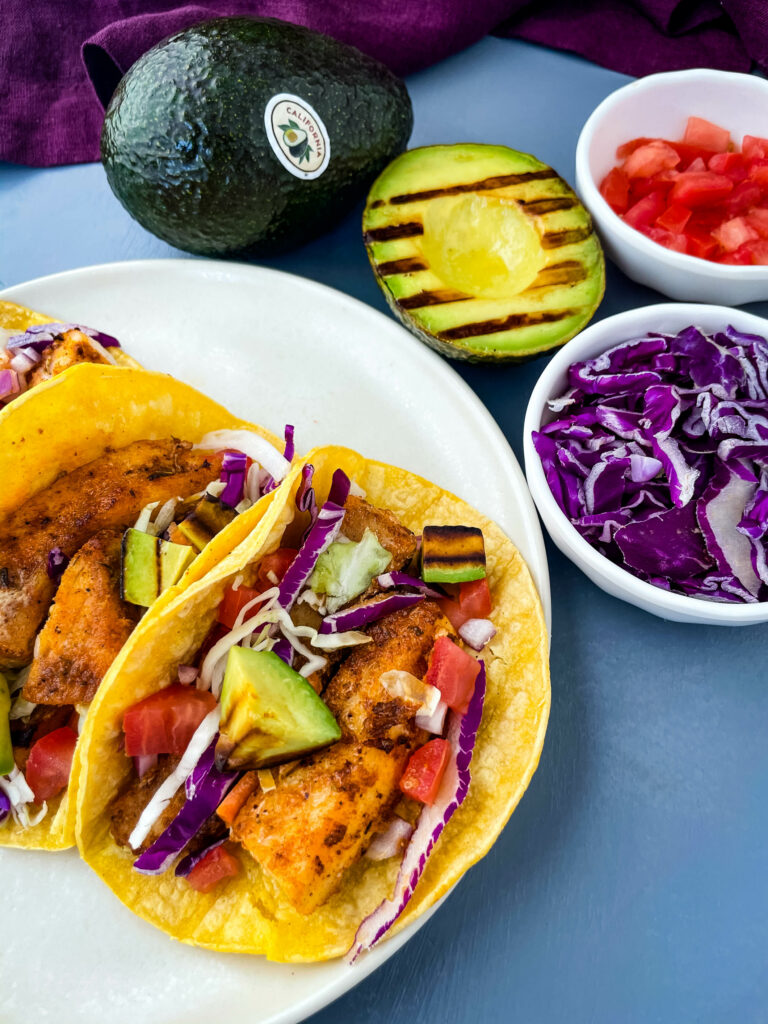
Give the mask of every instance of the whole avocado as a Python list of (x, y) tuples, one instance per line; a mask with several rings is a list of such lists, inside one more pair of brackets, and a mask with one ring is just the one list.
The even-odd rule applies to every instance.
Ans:
[(305, 28), (274, 19), (235, 17), (211, 19), (168, 37), (142, 56), (123, 77), (108, 106), (101, 138), (102, 161), (112, 190), (128, 211), (150, 232), (182, 250), (209, 256), (253, 256), (274, 254), (302, 243), (335, 225), (357, 202), (387, 163), (405, 148), (413, 126), (412, 106), (404, 83), (382, 65), (353, 48)]

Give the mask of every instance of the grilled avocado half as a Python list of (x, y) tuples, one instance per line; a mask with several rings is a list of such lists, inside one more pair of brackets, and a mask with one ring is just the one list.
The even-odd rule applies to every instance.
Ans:
[(463, 144), (425, 147), (407, 151), (392, 161), (372, 185), (363, 216), (364, 240), (374, 273), (392, 310), (421, 340), (451, 358), (474, 361), (515, 361), (531, 358), (568, 341), (590, 321), (604, 294), (605, 272), (603, 253), (589, 214), (568, 184), (553, 169), (532, 156), (503, 146)]

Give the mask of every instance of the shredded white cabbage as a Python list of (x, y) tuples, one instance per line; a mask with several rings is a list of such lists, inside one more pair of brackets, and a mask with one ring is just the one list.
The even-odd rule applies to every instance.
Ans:
[(259, 500), (261, 493), (261, 468), (255, 461), (249, 468), (247, 473), (244, 490), (244, 497), (254, 503)]
[(141, 511), (137, 520), (134, 525), (134, 529), (143, 532), (147, 532), (147, 528), (151, 519), (152, 512), (158, 507), (160, 501), (155, 501), (145, 506)]
[(160, 508), (153, 522), (151, 522), (147, 532), (151, 533), (155, 536), (159, 536), (167, 530), (173, 520), (175, 509), (181, 498), (179, 497), (174, 497), (167, 500)]
[(25, 718), (31, 714), (37, 705), (24, 699), (20, 694), (12, 704), (9, 716), (9, 720), (15, 720)]
[(6, 776), (0, 776), (0, 788), (6, 795), (10, 801), (12, 817), (16, 823), (25, 828), (33, 827), (41, 822), (47, 814), (47, 803), (43, 802), (36, 814), (30, 814), (29, 805), (34, 803), (34, 795), (26, 780), (24, 773), (15, 765), (11, 772)]
[(14, 677), (9, 672), (4, 672), (9, 686), (9, 691), (11, 695), (21, 690), (24, 686), (31, 671), (32, 663), (19, 670)]
[(251, 508), (253, 504), (251, 500), (247, 498), (243, 498), (235, 507), (235, 512), (239, 515)]
[(207, 433), (195, 447), (213, 450), (232, 449), (243, 453), (266, 469), (276, 481), (281, 481), (290, 469), (290, 464), (274, 446), (256, 433), (245, 430), (219, 430)]
[(209, 483), (205, 492), (211, 496), (217, 498), (222, 494), (226, 486), (226, 482), (219, 480), (214, 480)]
[(127, 841), (135, 852), (145, 840), (152, 827), (168, 805), (170, 801), (189, 776), (219, 730), (220, 708), (218, 704), (202, 721), (193, 735), (176, 768), (155, 792), (141, 814)]
[(78, 715), (78, 724), (77, 728), (78, 736), (82, 734), (89, 708), (89, 704), (76, 704), (75, 709)]
[(350, 487), (349, 492), (351, 495), (365, 499), (368, 493), (361, 487), (352, 479), (350, 479)]

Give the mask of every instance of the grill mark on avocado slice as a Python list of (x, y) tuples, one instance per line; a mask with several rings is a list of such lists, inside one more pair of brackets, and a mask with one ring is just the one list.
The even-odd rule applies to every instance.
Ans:
[(376, 264), (376, 270), (382, 276), (388, 276), (408, 273), (412, 273), (428, 269), (428, 264), (419, 258), (411, 257), (388, 261)]
[(535, 313), (523, 313), (513, 314), (504, 318), (465, 324), (439, 332), (436, 336), (441, 340), (451, 341), (497, 333), (516, 328), (532, 326), (540, 324), (551, 323), (577, 315), (578, 310), (572, 309), (546, 311)]
[(591, 224), (577, 228), (546, 232), (541, 237), (542, 248), (551, 249), (584, 241), (590, 237), (593, 233), (593, 229)]
[(587, 278), (588, 273), (583, 264), (576, 260), (567, 260), (562, 262), (543, 268), (532, 283), (521, 294), (525, 294), (539, 289), (579, 283)]
[(578, 206), (578, 201), (575, 197), (567, 196), (560, 196), (558, 197), (551, 197), (529, 200), (517, 200), (518, 204), (523, 208), (524, 212), (536, 215), (543, 215), (552, 212), (568, 210)]
[(414, 221), (397, 224), (388, 225), (368, 230), (364, 234), (364, 240), (367, 242), (383, 242), (403, 238), (419, 236), (424, 234), (423, 224)]
[(396, 195), (389, 198), (389, 205), (401, 205), (435, 198), (479, 191), (489, 191), (533, 181), (546, 180), (558, 177), (557, 173), (549, 167), (537, 171), (523, 172), (515, 174), (499, 175), (477, 181), (410, 193)]
[(400, 298), (396, 301), (402, 309), (408, 310), (448, 303), (466, 301), (474, 298), (474, 296), (448, 289), (424, 291)]

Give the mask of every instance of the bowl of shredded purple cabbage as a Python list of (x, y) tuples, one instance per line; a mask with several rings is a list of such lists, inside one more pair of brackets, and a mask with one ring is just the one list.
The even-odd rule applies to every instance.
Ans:
[(714, 624), (746, 624), (768, 621), (768, 321), (733, 308), (693, 304), (663, 304), (622, 313), (594, 324), (560, 350), (545, 368), (532, 394), (525, 420), (525, 462), (530, 489), (552, 540), (596, 583), (610, 593), (667, 619)]

